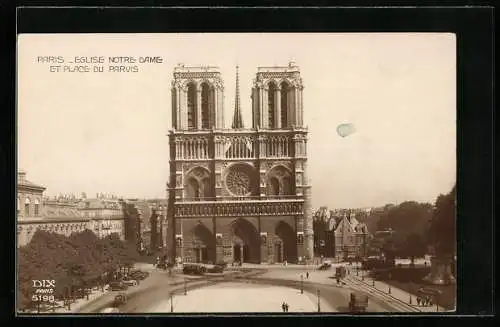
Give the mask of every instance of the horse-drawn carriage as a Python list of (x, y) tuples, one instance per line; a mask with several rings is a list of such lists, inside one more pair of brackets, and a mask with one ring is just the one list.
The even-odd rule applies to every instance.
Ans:
[(368, 296), (362, 293), (356, 292), (354, 292), (350, 294), (349, 308), (349, 312), (365, 312), (368, 305)]

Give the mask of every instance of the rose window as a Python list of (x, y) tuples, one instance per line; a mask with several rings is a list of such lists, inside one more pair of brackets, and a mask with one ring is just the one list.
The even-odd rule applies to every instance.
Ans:
[(249, 167), (240, 166), (238, 167), (234, 167), (230, 170), (226, 176), (226, 181), (227, 189), (233, 194), (237, 196), (246, 196), (252, 194), (252, 182), (251, 173)]

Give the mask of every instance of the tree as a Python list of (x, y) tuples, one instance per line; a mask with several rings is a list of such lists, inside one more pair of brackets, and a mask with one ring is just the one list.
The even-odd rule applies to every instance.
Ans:
[(385, 259), (386, 263), (390, 265), (391, 267), (395, 265), (395, 259), (398, 249), (394, 241), (394, 238), (391, 236), (384, 241), (381, 251), (383, 252)]
[(114, 272), (119, 267), (130, 267), (139, 258), (134, 244), (125, 243), (115, 234), (99, 240), (92, 231), (88, 230), (78, 233), (74, 233), (68, 237), (60, 234), (38, 230), (27, 245), (19, 248), (18, 253), (19, 290), (18, 295), (18, 302), (21, 309), (32, 307), (33, 303), (30, 299), (34, 293), (32, 279), (52, 279), (56, 281), (55, 297), (59, 299), (72, 294), (75, 289), (91, 287), (100, 283), (103, 287), (104, 280), (103, 276), (108, 272)]
[(408, 235), (406, 239), (405, 245), (403, 248), (404, 255), (410, 257), (411, 261), (411, 266), (414, 267), (414, 261), (416, 257), (423, 257), (426, 253), (426, 246), (422, 238), (419, 234), (415, 233), (411, 233), (413, 234)]
[(439, 195), (436, 200), (434, 213), (429, 230), (429, 240), (434, 248), (434, 257), (431, 266), (431, 273), (424, 279), (434, 284), (446, 284), (455, 283), (456, 279), (452, 274), (452, 265), (454, 265), (454, 257), (456, 253), (456, 226), (455, 209), (456, 187), (454, 187), (447, 195)]
[(447, 195), (439, 195), (436, 200), (434, 212), (429, 230), (429, 238), (435, 249), (436, 256), (445, 257), (452, 257), (456, 252), (456, 230), (455, 207), (456, 187), (454, 187)]

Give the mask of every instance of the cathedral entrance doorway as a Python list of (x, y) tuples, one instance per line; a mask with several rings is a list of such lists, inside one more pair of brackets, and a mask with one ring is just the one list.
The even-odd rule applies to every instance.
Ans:
[(280, 241), (278, 241), (275, 245), (274, 254), (275, 252), (275, 261), (277, 262), (281, 262), (283, 261), (282, 248), (283, 250), (282, 245)]
[(210, 261), (215, 262), (215, 239), (212, 232), (202, 223), (198, 223), (194, 228), (192, 233), (192, 242), (191, 249), (192, 249), (189, 260), (199, 263), (207, 263)]
[(249, 256), (248, 245), (244, 244), (238, 244), (240, 243), (233, 245), (233, 261), (236, 262), (249, 262)]
[(196, 263), (203, 263), (209, 261), (208, 256), (208, 250), (206, 246), (201, 247), (195, 248), (195, 257)]
[[(276, 226), (275, 233), (278, 237), (280, 241), (276, 243), (280, 245), (280, 252), (276, 251), (277, 258), (277, 262), (281, 262), (285, 261), (290, 262), (297, 262), (297, 249), (296, 234), (293, 229), (289, 224), (284, 221), (280, 221)], [(281, 258), (278, 257), (278, 253), (279, 255)]]
[(260, 263), (260, 238), (258, 233), (254, 226), (248, 221), (240, 218), (236, 220), (231, 224), (231, 228), (233, 248), (233, 261), (253, 263)]

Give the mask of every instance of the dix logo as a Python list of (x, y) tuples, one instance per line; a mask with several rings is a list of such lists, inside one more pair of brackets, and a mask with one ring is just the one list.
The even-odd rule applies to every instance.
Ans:
[(32, 280), (33, 287), (36, 288), (55, 288), (55, 285), (56, 281), (54, 280)]

